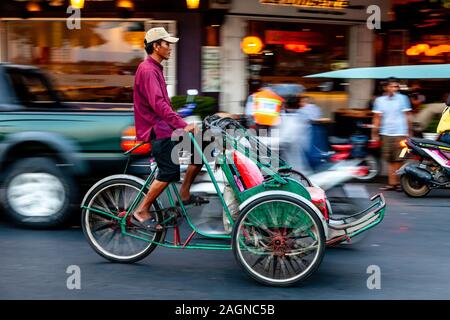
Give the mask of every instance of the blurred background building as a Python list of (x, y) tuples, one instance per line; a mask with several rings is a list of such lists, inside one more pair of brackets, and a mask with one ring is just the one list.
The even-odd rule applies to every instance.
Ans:
[[(195, 1), (176, 0), (129, 0), (111, 1), (81, 0), (57, 1), (1, 1), (0, 6), (0, 60), (15, 63), (36, 65), (48, 71), (55, 81), (59, 90), (68, 101), (132, 102), (132, 86), (135, 71), (138, 65), (146, 56), (143, 47), (143, 41), (146, 30), (156, 26), (163, 26), (171, 33), (181, 38), (173, 53), (172, 57), (165, 65), (165, 73), (170, 95), (185, 94), (187, 90), (192, 88), (201, 89), (202, 65), (215, 51), (201, 48), (215, 47), (219, 46), (216, 28), (210, 26), (223, 9), (220, 3), (215, 7), (215, 1), (200, 1), (197, 9), (189, 9), (187, 4), (196, 6)], [(69, 29), (67, 25), (73, 23), (73, 12), (67, 13), (69, 5), (82, 6), (80, 28)], [(207, 89), (203, 91), (218, 96), (217, 91)], [(206, 57), (202, 58), (202, 51)]]
[[(385, 1), (362, 0), (344, 1), (275, 1), (249, 0), (247, 1), (234, 1), (222, 30), (223, 56), (225, 67), (222, 80), (223, 90), (221, 104), (234, 111), (239, 109), (239, 97), (246, 94), (246, 90), (253, 91), (262, 83), (300, 83), (310, 90), (317, 103), (324, 109), (326, 115), (336, 109), (348, 106), (361, 107), (365, 104), (372, 91), (372, 81), (368, 80), (351, 81), (343, 86), (338, 83), (327, 83), (323, 90), (319, 88), (323, 80), (318, 81), (302, 79), (305, 75), (344, 68), (374, 66), (374, 32), (368, 29), (366, 22), (369, 16), (365, 9), (370, 5), (377, 5), (380, 9), (380, 18), (383, 22), (388, 20), (389, 3)], [(255, 36), (262, 40), (263, 48), (259, 54), (246, 56), (235, 49), (245, 36)]]
[[(114, 1), (92, 0), (43, 0), (21, 1), (6, 0), (0, 3), (0, 61), (36, 65), (48, 71), (66, 100), (78, 101), (131, 103), (134, 73), (140, 61), (145, 58), (142, 40), (147, 29), (156, 26), (164, 26), (170, 32), (181, 38), (165, 68), (170, 95), (183, 95), (189, 89), (198, 89), (200, 94), (216, 98), (221, 110), (236, 113), (243, 112), (243, 105), (248, 95), (267, 83), (297, 83), (305, 86), (327, 116), (339, 108), (366, 108), (375, 88), (375, 80), (330, 81), (303, 79), (305, 75), (344, 68), (406, 64), (449, 63), (449, 0), (351, 0), (347, 1), (301, 0), (121, 0)], [(372, 30), (367, 27), (367, 19), (372, 15), (366, 11), (369, 5), (377, 5), (380, 9), (381, 29)], [(68, 29), (67, 21), (73, 14), (67, 12), (68, 5), (81, 6), (81, 29)]]

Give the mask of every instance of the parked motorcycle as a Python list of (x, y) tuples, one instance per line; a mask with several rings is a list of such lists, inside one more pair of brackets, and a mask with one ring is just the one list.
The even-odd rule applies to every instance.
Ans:
[[(402, 188), (407, 195), (411, 197), (424, 197), (433, 189), (450, 188), (450, 144), (434, 140), (414, 138), (410, 138), (401, 142), (402, 150), (400, 158), (411, 160), (396, 172), (402, 177), (400, 179)], [(450, 108), (450, 96), (446, 104)]]

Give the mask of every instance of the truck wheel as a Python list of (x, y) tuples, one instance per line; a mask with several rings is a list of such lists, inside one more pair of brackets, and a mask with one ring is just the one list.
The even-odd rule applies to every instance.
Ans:
[(408, 174), (403, 174), (401, 177), (401, 185), (404, 191), (408, 196), (417, 198), (426, 196), (430, 191), (430, 190), (429, 186), (425, 183), (416, 179)]
[(36, 228), (47, 228), (59, 226), (65, 223), (70, 216), (70, 205), (76, 198), (76, 186), (72, 178), (61, 170), (52, 159), (40, 157), (21, 159), (8, 167), (2, 183), (1, 194), (2, 202), (4, 206), (6, 215), (15, 223), (21, 226)]

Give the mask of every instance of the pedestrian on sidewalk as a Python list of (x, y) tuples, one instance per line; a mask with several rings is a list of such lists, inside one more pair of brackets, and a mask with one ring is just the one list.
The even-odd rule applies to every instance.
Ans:
[(399, 180), (396, 171), (400, 169), (403, 163), (399, 156), (401, 151), (400, 142), (410, 136), (412, 136), (412, 123), (411, 106), (408, 96), (398, 93), (400, 86), (398, 80), (394, 78), (390, 78), (384, 88), (385, 94), (377, 98), (374, 103), (374, 113), (372, 135), (372, 139), (376, 141), (381, 141), (382, 145), (382, 154), (384, 159), (388, 164), (388, 185), (379, 189), (385, 191), (389, 191), (394, 190), (401, 191)]

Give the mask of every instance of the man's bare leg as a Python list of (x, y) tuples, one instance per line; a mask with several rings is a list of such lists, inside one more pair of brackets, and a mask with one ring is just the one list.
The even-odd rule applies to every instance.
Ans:
[(393, 168), (392, 166), (393, 173), (392, 171), (393, 176), (393, 180), (395, 183), (395, 185), (400, 185), (400, 181), (399, 177), (396, 173), (396, 171), (397, 171), (402, 167), (403, 163), (404, 162), (395, 162), (392, 164)]
[(180, 189), (180, 194), (182, 201), (187, 201), (190, 197), (190, 189), (192, 184), (197, 176), (201, 170), (203, 166), (203, 164), (199, 165), (192, 164), (188, 166), (184, 179), (184, 180)]
[(396, 174), (396, 171), (400, 169), (402, 165), (402, 162), (390, 162), (389, 165), (389, 185), (390, 185), (394, 186), (399, 185), (399, 178)]
[(149, 211), (150, 208), (154, 202), (161, 194), (169, 184), (168, 182), (163, 182), (156, 180), (151, 184), (149, 191), (134, 214), (135, 218), (141, 222), (153, 218)]

